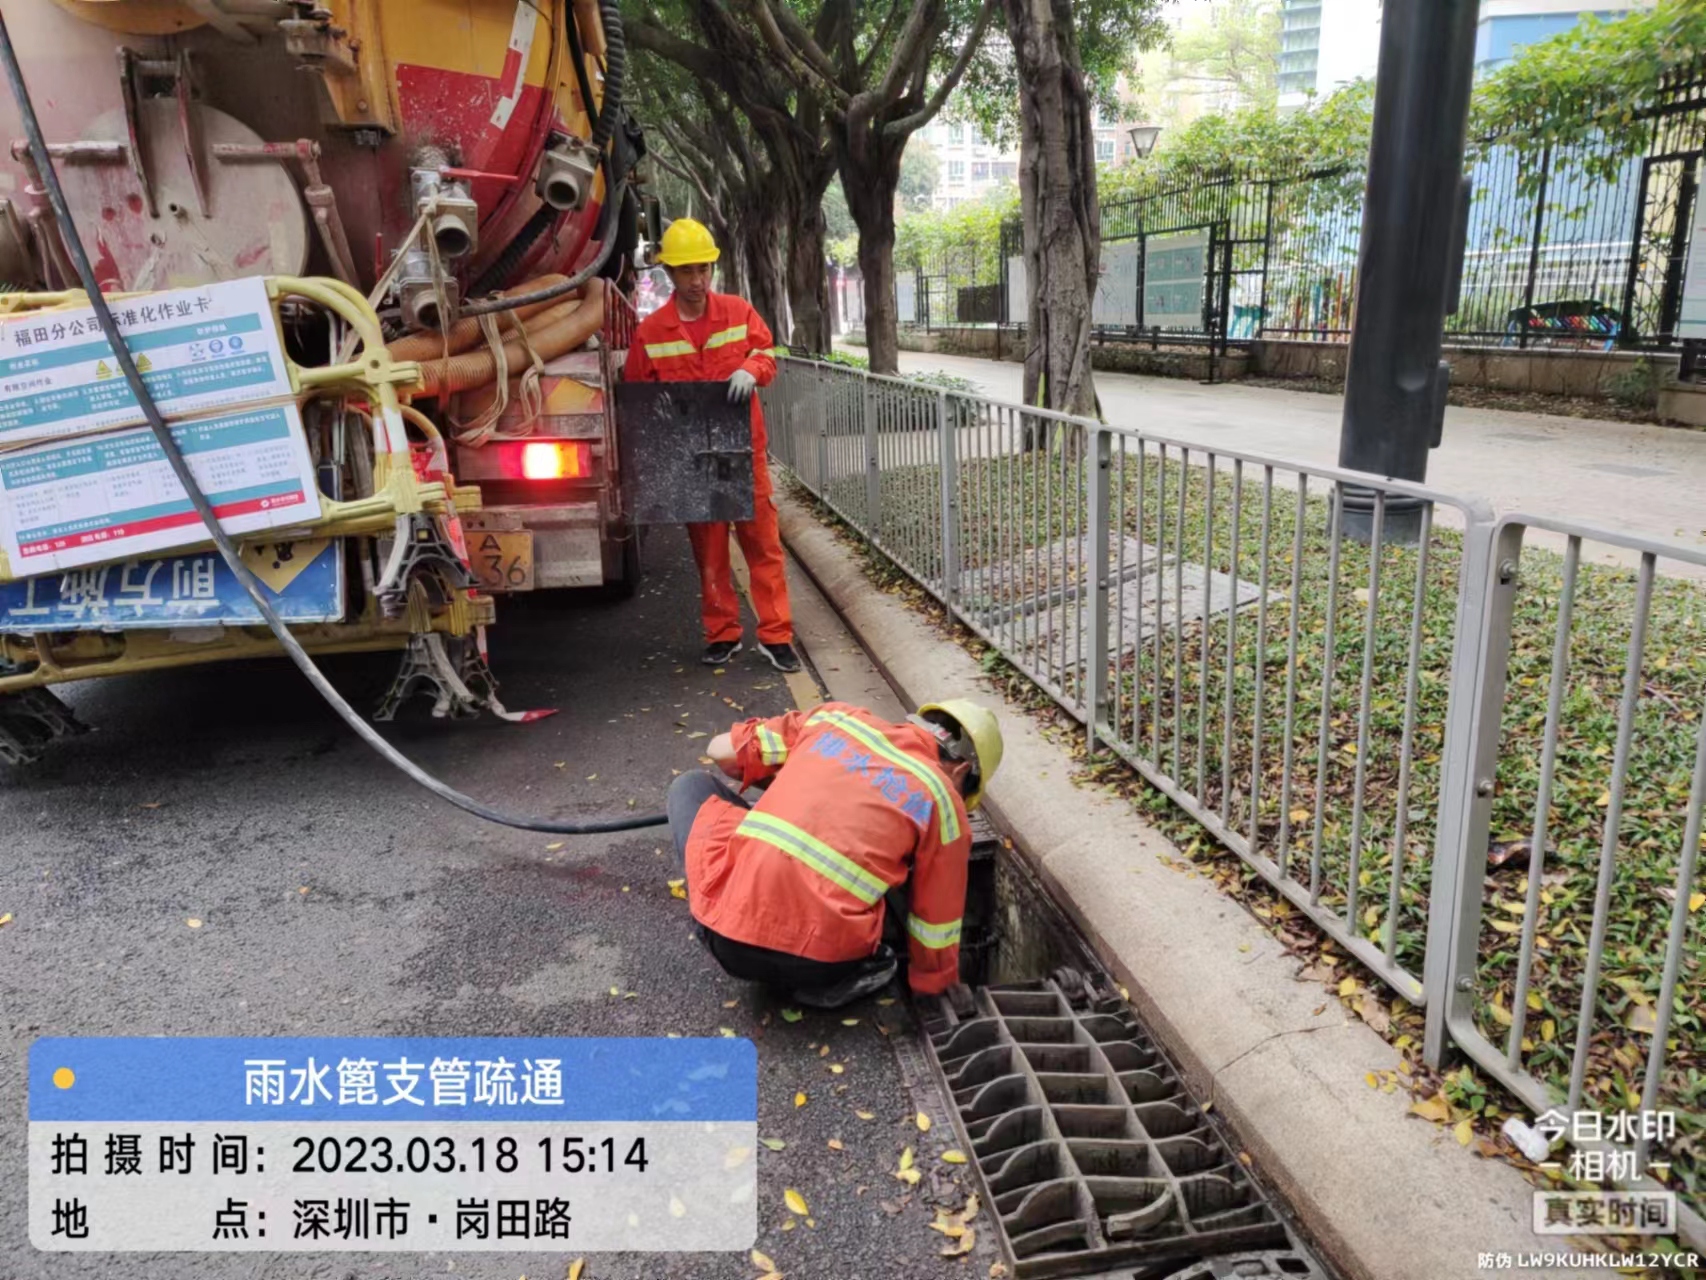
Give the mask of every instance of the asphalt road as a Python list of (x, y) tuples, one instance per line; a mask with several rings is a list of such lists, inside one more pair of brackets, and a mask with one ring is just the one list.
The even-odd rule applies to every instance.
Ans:
[[(987, 1273), (988, 1254), (966, 1265), (941, 1261), (926, 1199), (963, 1200), (963, 1192), (935, 1172), (913, 1193), (890, 1175), (904, 1145), (922, 1145), (885, 1024), (905, 1035), (905, 1003), (861, 1005), (857, 1027), (825, 1014), (786, 1023), (773, 996), (725, 977), (689, 936), (686, 904), (672, 897), (663, 831), (566, 840), (485, 825), (420, 792), (355, 740), (283, 662), (163, 673), (73, 687), (64, 694), (95, 733), (58, 744), (28, 769), (0, 768), (0, 913), (15, 917), (0, 932), (0, 1106), (0, 1280), (200, 1280), (453, 1276), (560, 1280), (577, 1254), (42, 1254), (27, 1243), (24, 1137), (26, 1049), (47, 1035), (717, 1035), (723, 1026), (756, 1041), (760, 1063), (759, 1134), (787, 1145), (759, 1152), (759, 1247), (786, 1276), (837, 1280)], [(472, 794), (518, 811), (568, 816), (659, 807), (673, 771), (694, 768), (709, 736), (746, 714), (776, 714), (791, 705), (787, 683), (749, 651), (718, 676), (699, 665), (695, 576), (680, 532), (660, 529), (647, 547), (652, 574), (635, 600), (539, 599), (505, 607), (492, 637), (493, 662), (510, 708), (557, 707), (560, 714), (530, 725), (431, 722), (422, 706), (390, 736), (424, 766)], [(583, 1277), (752, 1277), (759, 1269), (743, 1254), (589, 1256)], [(358, 706), (373, 706), (394, 660), (345, 658), (328, 668)], [(804, 1194), (816, 1225), (786, 1230), (785, 1187)]]

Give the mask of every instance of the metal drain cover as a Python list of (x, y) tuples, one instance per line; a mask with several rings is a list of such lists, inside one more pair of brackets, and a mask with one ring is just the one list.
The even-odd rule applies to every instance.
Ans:
[(1326, 1280), (1328, 1273), (1301, 1247), (1121, 999), (1092, 997), (1081, 976), (1064, 969), (1047, 981), (982, 988), (919, 1003), (929, 1051), (953, 1106), (955, 1126), (974, 1160), (1007, 1267), (1016, 1279), (1104, 1276), (1111, 1280), (1197, 1280), (1284, 1277)]

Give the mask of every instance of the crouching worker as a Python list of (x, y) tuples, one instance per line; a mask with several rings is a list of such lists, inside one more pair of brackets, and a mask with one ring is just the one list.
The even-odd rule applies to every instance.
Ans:
[[(845, 702), (739, 724), (711, 741), (710, 756), (734, 786), (703, 770), (684, 774), (669, 789), (668, 815), (700, 939), (730, 976), (787, 990), (801, 1004), (834, 1009), (882, 989), (896, 974), (903, 937), (909, 949), (908, 983), (919, 994), (937, 994), (958, 982), (958, 953), (970, 844), (968, 818), (1002, 759), (1002, 737), (992, 712), (968, 700), (926, 704), (904, 723), (891, 723)], [(751, 804), (738, 793), (768, 780), (768, 788)]]

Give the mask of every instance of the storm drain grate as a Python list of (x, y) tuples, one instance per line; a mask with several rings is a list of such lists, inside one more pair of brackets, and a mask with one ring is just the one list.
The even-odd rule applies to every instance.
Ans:
[(1327, 1273), (1293, 1241), (1285, 1225), (1121, 999), (1092, 999), (1080, 976), (1065, 969), (1048, 981), (978, 988), (970, 997), (920, 1002), (927, 1043), (952, 1103), (961, 1139), (973, 1154), (1007, 1266), (1016, 1279), (1093, 1275), (1128, 1277), (1304, 1277), (1325, 1280)]

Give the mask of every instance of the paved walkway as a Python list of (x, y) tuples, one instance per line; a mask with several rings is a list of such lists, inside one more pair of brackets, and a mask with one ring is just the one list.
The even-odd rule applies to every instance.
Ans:
[[(1706, 433), (1667, 427), (1496, 410), (1454, 407), (1448, 408), (1443, 445), (1432, 453), (1427, 483), (1447, 492), (1485, 498), (1499, 514), (1552, 515), (1639, 534), (1706, 553)], [(1094, 378), (1108, 422), (1220, 448), (1334, 466), (1337, 461), (1342, 404), (1341, 396), (1234, 384), (1207, 386), (1196, 382), (1098, 371)], [(986, 396), (1015, 401), (1020, 398), (1022, 369), (1018, 364), (968, 357), (902, 352), (902, 372), (940, 370), (972, 380)], [(1663, 564), (1660, 571), (1699, 577), (1675, 564)]]

